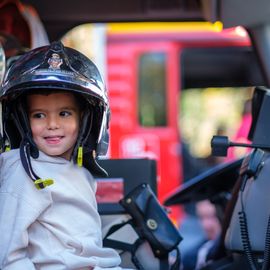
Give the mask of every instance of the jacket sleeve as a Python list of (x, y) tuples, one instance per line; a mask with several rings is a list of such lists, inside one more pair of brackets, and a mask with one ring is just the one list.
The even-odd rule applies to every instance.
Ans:
[(35, 219), (36, 220), (39, 214), (29, 203), (20, 196), (18, 194), (6, 192), (7, 191), (0, 190), (0, 230), (1, 234), (0, 243), (0, 269), (5, 270), (10, 270), (8, 269), (17, 270), (26, 269), (30, 270), (35, 269), (33, 264), (27, 255), (27, 247), (29, 243), (28, 238), (28, 234), (27, 229)]

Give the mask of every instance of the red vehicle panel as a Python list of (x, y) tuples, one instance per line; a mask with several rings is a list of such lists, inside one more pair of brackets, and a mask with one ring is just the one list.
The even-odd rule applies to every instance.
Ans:
[[(182, 183), (181, 151), (180, 145), (181, 141), (178, 124), (178, 118), (179, 96), (181, 92), (181, 67), (180, 62), (181, 54), (184, 48), (197, 47), (246, 46), (250, 43), (246, 37), (242, 37), (236, 34), (234, 29), (221, 32), (211, 31), (201, 31), (197, 30), (197, 32), (178, 32), (166, 34), (162, 33), (146, 34), (144, 33), (124, 34), (111, 33), (108, 38), (107, 49), (107, 58), (108, 86), (112, 115), (110, 128), (111, 136), (111, 145), (110, 154), (112, 158), (148, 157), (156, 159), (158, 166), (158, 197), (162, 203), (167, 194)], [(140, 62), (144, 56), (151, 55), (155, 56), (156, 53), (163, 57), (165, 78), (163, 78), (164, 98), (165, 98), (164, 109), (165, 119), (161, 125), (157, 124), (150, 125), (142, 123), (140, 118), (141, 102), (143, 102), (140, 97), (143, 86), (140, 80), (143, 75), (140, 69), (142, 69)], [(172, 218), (178, 218), (181, 213), (179, 210), (173, 209)], [(159, 86), (155, 86), (155, 80), (159, 81), (160, 78), (152, 78), (153, 82), (150, 86), (159, 88)], [(155, 91), (151, 94), (155, 95)]]

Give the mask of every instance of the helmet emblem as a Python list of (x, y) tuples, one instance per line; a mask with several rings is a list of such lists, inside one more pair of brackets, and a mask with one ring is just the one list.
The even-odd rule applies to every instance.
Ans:
[(52, 69), (60, 69), (61, 64), (62, 66), (63, 61), (60, 57), (59, 54), (55, 53), (53, 53), (51, 57), (50, 59), (49, 57), (48, 64), (50, 65), (49, 68)]

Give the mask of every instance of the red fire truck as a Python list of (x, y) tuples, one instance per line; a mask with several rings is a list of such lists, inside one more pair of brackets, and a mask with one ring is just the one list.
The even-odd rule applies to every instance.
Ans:
[[(243, 86), (250, 82), (238, 77), (245, 67), (249, 73), (247, 61), (254, 62), (253, 55), (249, 47), (250, 42), (242, 28), (236, 28), (222, 31), (219, 24), (199, 23), (160, 24), (143, 24), (137, 28), (133, 24), (121, 25), (110, 25), (107, 36), (107, 76), (110, 102), (112, 115), (110, 124), (111, 140), (110, 154), (112, 158), (146, 157), (156, 159), (158, 166), (158, 196), (162, 202), (169, 192), (182, 183), (182, 171), (181, 140), (177, 118), (181, 89), (192, 87), (227, 86)], [(255, 71), (252, 76), (258, 76)]]

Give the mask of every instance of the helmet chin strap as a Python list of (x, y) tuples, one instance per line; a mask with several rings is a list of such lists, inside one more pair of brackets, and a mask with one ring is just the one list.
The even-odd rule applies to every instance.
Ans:
[(98, 163), (96, 158), (96, 154), (94, 150), (89, 153), (86, 153), (84, 158), (85, 162), (84, 163), (84, 167), (85, 167), (96, 177), (108, 177), (108, 174), (105, 169), (102, 168)]
[(87, 138), (90, 134), (92, 127), (92, 123), (93, 113), (88, 109), (86, 109), (83, 114), (80, 123), (80, 128), (78, 137), (77, 142), (75, 146), (72, 154), (72, 158), (75, 164), (76, 162), (80, 167), (83, 166), (83, 162), (84, 162), (83, 158), (83, 154), (85, 145), (85, 138)]
[(51, 179), (41, 179), (38, 175), (37, 176), (33, 170), (31, 163), (31, 159), (30, 154), (31, 150), (31, 146), (27, 138), (24, 138), (21, 143), (20, 148), (20, 156), (23, 167), (29, 178), (31, 178), (35, 185), (37, 189), (43, 189), (48, 186), (53, 184), (55, 182)]
[(31, 129), (29, 123), (28, 118), (21, 102), (15, 104), (16, 108), (14, 109), (14, 113), (12, 117), (21, 135), (22, 139), (20, 145), (20, 157), (23, 167), (25, 171), (29, 177), (34, 183), (37, 189), (42, 189), (54, 183), (53, 179), (42, 179), (37, 175), (35, 173), (32, 167), (31, 162), (31, 157), (36, 159), (39, 155), (39, 151), (32, 137), (31, 133)]
[(22, 102), (16, 102), (15, 106), (14, 107), (16, 106), (13, 111), (14, 111), (13, 120), (15, 121), (16, 125), (18, 128), (22, 138), (22, 142), (27, 142), (29, 149), (30, 154), (34, 159), (38, 158), (39, 154), (38, 148), (33, 140), (31, 132), (31, 128), (29, 122), (25, 109), (23, 107)]
[(96, 157), (95, 147), (95, 143), (93, 135), (91, 133), (93, 125), (93, 115), (94, 113), (92, 109), (90, 109), (85, 110), (85, 111), (81, 121), (81, 126), (79, 134), (78, 142), (75, 147), (73, 153), (72, 158), (79, 166), (83, 166), (88, 170), (95, 176), (100, 177), (107, 177), (108, 175), (106, 171), (98, 164)]

